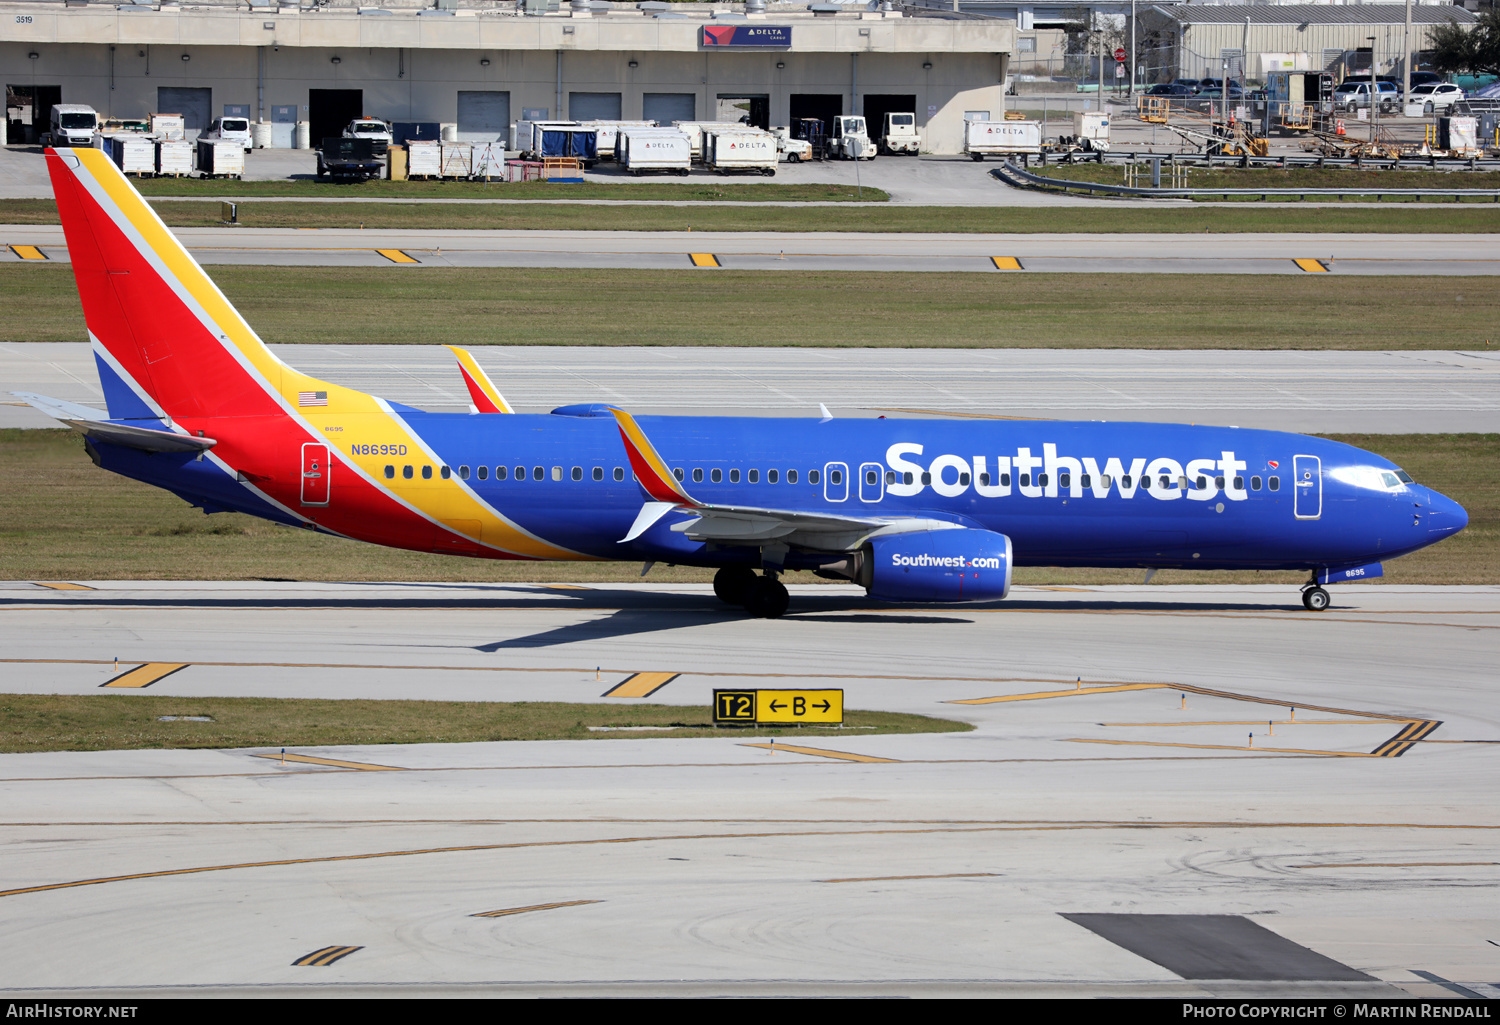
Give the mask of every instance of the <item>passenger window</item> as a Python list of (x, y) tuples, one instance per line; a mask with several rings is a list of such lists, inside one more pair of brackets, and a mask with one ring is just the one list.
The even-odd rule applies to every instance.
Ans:
[(879, 479), (879, 473), (875, 470), (869, 470), (866, 474), (866, 481), (867, 485), (873, 486), (877, 484)]
[[(1161, 475), (1159, 479), (1159, 485), (1161, 489), (1172, 489), (1172, 484), (1170, 476), (1166, 475)], [(1183, 483), (1185, 487), (1185, 479)]]
[(526, 478), (526, 470), (524, 466), (516, 466), (514, 469), (513, 479), (517, 481), (524, 481)]
[(722, 471), (718, 468), (713, 468), (710, 473), (710, 479), (712, 483), (722, 483)]
[(737, 468), (732, 468), (729, 472), (729, 481), (736, 484), (740, 482), (740, 470)]
[(885, 477), (885, 483), (888, 485), (894, 485), (897, 481), (897, 477), (896, 472), (892, 470), (887, 470)]
[(798, 471), (792, 469), (787, 472), (787, 482), (790, 484), (794, 484), (798, 483)]
[(571, 470), (571, 479), (574, 481), (581, 481), (583, 478), (583, 472), (581, 466), (574, 466)]
[(1063, 472), (1059, 474), (1059, 486), (1063, 488), (1071, 488), (1071, 474), (1068, 472)]
[(445, 465), (440, 468), (440, 478), (446, 480), (451, 478), (451, 467)]
[(1141, 488), (1149, 491), (1152, 486), (1152, 478), (1149, 476), (1142, 476), (1140, 484)]
[(494, 469), (494, 476), (497, 481), (503, 481), (507, 479), (507, 467), (498, 465)]
[[(1194, 487), (1198, 490), (1206, 490), (1207, 484), (1206, 476), (1199, 475), (1196, 479)], [(1219, 486), (1222, 487), (1222, 477), (1219, 480)]]
[(1011, 484), (1011, 475), (1008, 473), (1002, 473), (1000, 476), (1000, 483), (1002, 487), (1009, 487)]
[(1262, 483), (1262, 479), (1258, 476), (1252, 476), (1250, 480), (1250, 487), (1252, 491), (1257, 491), (1261, 490)]
[(1121, 482), (1122, 488), (1129, 489), (1132, 485), (1132, 476), (1127, 474), (1128, 475), (1122, 475)]
[(1180, 475), (1178, 487), (1184, 490), (1189, 489), (1190, 485), (1188, 478), (1184, 475)]
[(673, 472), (676, 479), (680, 482), (684, 480), (684, 472), (682, 468), (674, 468)]
[[(1225, 488), (1225, 479), (1222, 475), (1215, 478), (1215, 487), (1222, 490)], [(1237, 477), (1235, 480), (1235, 490), (1239, 490), (1242, 489), (1242, 478)]]
[(701, 483), (703, 480), (703, 472), (701, 468), (694, 468), (692, 475), (693, 483)]
[(908, 471), (903, 473), (903, 483), (910, 486), (913, 482), (913, 473)]
[(1021, 473), (1019, 479), (1019, 484), (1023, 487), (1029, 487), (1031, 484), (1031, 477), (1030, 473)]
[(614, 467), (614, 481), (624, 481), (624, 469), (621, 467)]
[(470, 468), (466, 465), (461, 465), (459, 468), (459, 476), (461, 480), (468, 480), (470, 476)]
[(1049, 485), (1049, 475), (1045, 473), (1037, 474), (1037, 482), (1038, 486), (1045, 487)]
[(748, 482), (752, 484), (758, 483), (759, 477), (758, 469), (750, 469), (748, 472)]
[(395, 475), (395, 469), (393, 465), (386, 465), (384, 468), (384, 475), (386, 479), (393, 479)]
[(593, 468), (592, 475), (592, 479), (595, 481), (602, 481), (604, 478), (604, 473), (602, 467), (597, 466)]
[(429, 464), (422, 467), (422, 477), (424, 480), (428, 480), (432, 479), (432, 468)]
[(554, 466), (552, 469), (551, 476), (553, 481), (561, 481), (563, 478), (563, 469), (559, 466)]
[(963, 486), (968, 486), (971, 481), (971, 474), (964, 472), (959, 475), (959, 484)]
[(478, 479), (482, 481), (488, 479), (489, 469), (487, 466), (482, 465), (477, 468), (477, 473)]
[(808, 480), (810, 484), (815, 485), (819, 483), (819, 471), (814, 469), (809, 471)]
[(981, 474), (979, 480), (981, 486), (989, 486), (991, 481), (990, 473), (986, 472)]
[(545, 478), (545, 469), (541, 466), (533, 466), (533, 479), (536, 481), (543, 481)]
[(932, 476), (930, 472), (924, 471), (921, 475), (921, 483), (924, 485), (930, 485), (932, 482)]
[(767, 475), (767, 479), (768, 483), (774, 484), (778, 483), (779, 477), (777, 469), (769, 469)]
[(402, 469), (402, 474), (403, 478), (408, 480), (413, 478), (413, 467), (410, 465), (404, 465)]
[[(1112, 487), (1112, 479), (1110, 475), (1105, 474), (1100, 476), (1100, 483), (1103, 488), (1107, 490)], [(1085, 486), (1088, 486), (1087, 477), (1085, 477)], [(1129, 478), (1125, 478), (1128, 484)]]
[(1091, 476), (1087, 474), (1082, 474), (1080, 480), (1080, 484), (1082, 488), (1091, 488)]
[(1270, 476), (1267, 480), (1268, 489), (1272, 491), (1279, 491), (1279, 476)]

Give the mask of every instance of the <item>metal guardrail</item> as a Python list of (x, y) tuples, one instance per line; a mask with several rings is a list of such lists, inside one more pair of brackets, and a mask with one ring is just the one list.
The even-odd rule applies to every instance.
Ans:
[(1500, 203), (1500, 189), (1442, 189), (1344, 188), (1340, 189), (1254, 188), (1141, 188), (1050, 178), (1034, 174), (1010, 160), (1005, 165), (992, 171), (992, 175), (1010, 184), (1043, 189), (1081, 190), (1132, 198), (1187, 199), (1215, 196), (1226, 197), (1292, 197), (1304, 199), (1308, 197), (1385, 196), (1452, 197), (1457, 201), (1463, 198), (1481, 198)]
[(1500, 158), (1400, 157), (1343, 157), (1280, 155), (1263, 157), (1236, 155), (1206, 155), (1198, 153), (1166, 153), (1111, 150), (1106, 152), (1072, 153), (1072, 162), (1122, 163), (1145, 162), (1156, 159), (1182, 166), (1290, 169), (1295, 168), (1344, 168), (1450, 172), (1468, 170), (1500, 171)]

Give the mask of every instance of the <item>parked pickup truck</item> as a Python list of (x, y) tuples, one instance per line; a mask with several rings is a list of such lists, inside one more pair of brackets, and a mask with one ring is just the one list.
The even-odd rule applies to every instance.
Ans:
[(377, 143), (369, 139), (359, 138), (325, 137), (318, 151), (317, 164), (317, 174), (320, 179), (331, 177), (336, 179), (357, 180), (382, 177), (385, 165), (384, 157), (376, 153)]

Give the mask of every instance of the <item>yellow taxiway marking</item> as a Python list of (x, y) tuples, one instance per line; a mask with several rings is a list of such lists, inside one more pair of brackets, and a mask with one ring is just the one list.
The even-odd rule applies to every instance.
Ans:
[(55, 590), (79, 590), (92, 591), (97, 589), (85, 585), (69, 582), (43, 582), (37, 581), (37, 586)]
[(716, 255), (708, 253), (689, 253), (690, 259), (693, 266), (705, 268), (716, 268), (721, 267), (721, 263)]
[(43, 254), (39, 248), (33, 245), (12, 245), (8, 247), (17, 257), (23, 260), (47, 260), (48, 258)]
[(998, 876), (1000, 873), (980, 872), (955, 873), (928, 875), (907, 875), (872, 877), (858, 877), (823, 879), (817, 881), (825, 883), (835, 883), (881, 881), (894, 881), (955, 878), (988, 877)]
[(986, 697), (982, 698), (949, 700), (943, 703), (974, 705), (1014, 701), (1036, 700), (1061, 697), (1080, 696), (1092, 694), (1168, 688), (1168, 684), (1154, 683), (1140, 683), (1106, 686), (1092, 686), (1073, 689)]
[(416, 259), (404, 251), (399, 249), (376, 249), (375, 252), (393, 263), (404, 264), (416, 264), (420, 262)]
[(137, 667), (115, 677), (100, 686), (111, 688), (143, 688), (148, 687), (166, 677), (188, 667), (191, 664), (181, 663), (151, 662)]
[(1013, 256), (1001, 257), (992, 256), (990, 259), (996, 270), (1025, 270), (1019, 259)]
[(1455, 867), (1498, 866), (1500, 862), (1486, 861), (1477, 862), (1423, 862), (1401, 863), (1326, 863), (1285, 866), (1294, 869), (1353, 868), (1394, 867)]
[(637, 698), (650, 696), (677, 678), (681, 674), (668, 672), (640, 672), (631, 675), (601, 696), (606, 697)]
[(531, 906), (496, 910), (473, 914), (469, 917), (480, 917), (493, 918), (538, 911), (548, 910), (565, 907), (584, 905), (603, 902), (599, 900), (575, 900)]
[(362, 946), (329, 946), (313, 952), (292, 962), (292, 966), (327, 966), (363, 948)]
[(1326, 273), (1329, 269), (1325, 263), (1319, 260), (1300, 258), (1293, 261), (1296, 266), (1304, 272), (1313, 273)]
[(1250, 754), (1270, 753), (1338, 757), (1377, 757), (1373, 754), (1362, 752), (1342, 752), (1322, 750), (1257, 747), (1238, 745), (1222, 745), (1084, 738), (1062, 738), (1069, 742), (1130, 746), (1165, 747), (1240, 751)]
[(1442, 724), (1441, 721), (1429, 720), (1410, 720), (1406, 726), (1393, 737), (1377, 747), (1371, 754), (1380, 757), (1399, 757), (1408, 751), (1416, 743), (1421, 741)]
[(897, 763), (901, 760), (807, 747), (772, 743), (747, 743), (740, 746), (759, 748), (782, 752), (816, 756), (849, 761), (872, 763)]
[(367, 771), (408, 771), (401, 767), (357, 762), (294, 754), (257, 754), (252, 757), (276, 760), (282, 760), (300, 763), (330, 766), (340, 768)]

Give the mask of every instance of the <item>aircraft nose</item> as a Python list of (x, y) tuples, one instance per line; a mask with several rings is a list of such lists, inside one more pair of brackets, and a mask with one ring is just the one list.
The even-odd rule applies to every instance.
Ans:
[(1429, 489), (1429, 506), (1427, 514), (1428, 536), (1433, 540), (1438, 540), (1459, 532), (1468, 525), (1469, 519), (1466, 510), (1455, 501), (1440, 493)]

